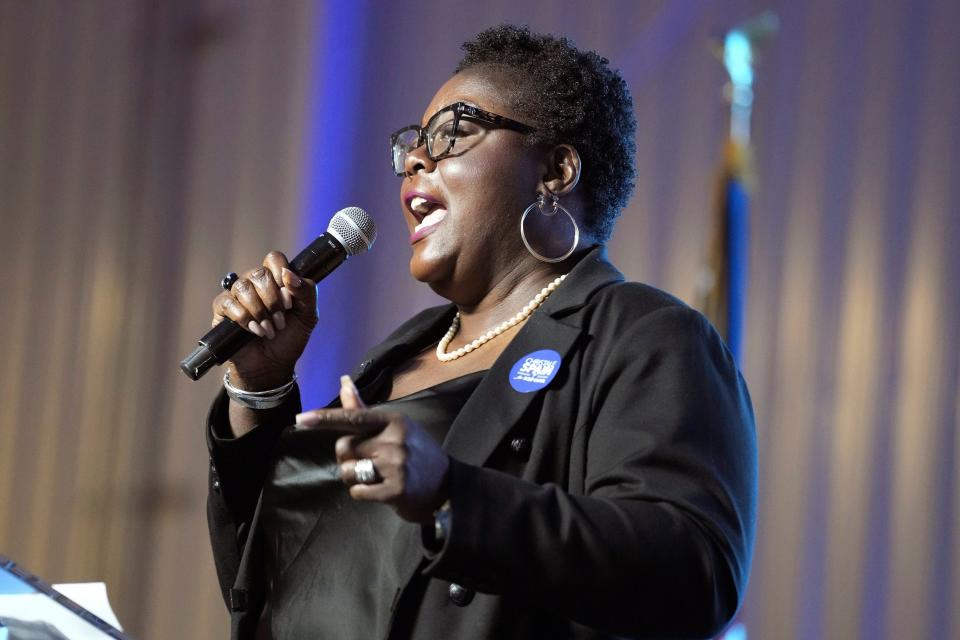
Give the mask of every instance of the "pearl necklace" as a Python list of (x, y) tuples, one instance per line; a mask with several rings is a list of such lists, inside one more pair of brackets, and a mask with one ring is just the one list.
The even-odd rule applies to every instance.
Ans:
[(506, 331), (527, 319), (546, 299), (559, 285), (566, 278), (567, 273), (557, 278), (545, 287), (517, 314), (466, 345), (450, 353), (446, 353), (446, 349), (459, 330), (460, 322), (460, 316), (459, 311), (455, 316), (450, 327), (445, 335), (439, 342), (436, 351), (437, 358), (442, 362), (448, 362), (459, 358), (475, 350)]

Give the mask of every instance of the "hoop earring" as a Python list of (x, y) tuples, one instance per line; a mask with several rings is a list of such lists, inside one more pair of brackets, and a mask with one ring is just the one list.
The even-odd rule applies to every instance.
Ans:
[[(577, 249), (580, 234), (578, 225), (573, 217), (560, 203), (556, 194), (550, 193), (550, 202), (548, 203), (545, 195), (541, 193), (537, 195), (537, 200), (528, 206), (523, 213), (520, 223), (520, 232), (523, 243), (529, 253), (542, 262), (551, 263), (561, 262), (570, 256)], [(556, 226), (556, 223), (547, 221), (559, 212), (564, 212), (573, 228), (573, 240), (568, 250), (558, 257), (549, 257), (532, 247), (525, 227), (529, 214), (535, 210), (539, 212), (533, 219), (540, 218), (539, 223)]]

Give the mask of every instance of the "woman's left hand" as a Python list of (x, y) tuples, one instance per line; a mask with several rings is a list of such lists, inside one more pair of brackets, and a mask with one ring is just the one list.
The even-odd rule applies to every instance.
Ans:
[[(335, 449), (343, 481), (349, 488), (349, 494), (356, 500), (376, 501), (391, 505), (403, 520), (419, 523), (432, 523), (434, 513), (447, 499), (447, 474), (449, 466), (448, 456), (433, 439), (418, 425), (401, 414), (367, 409), (360, 398), (352, 382), (345, 376), (342, 382), (340, 397), (344, 409), (322, 409), (303, 412), (296, 417), (297, 426), (303, 428), (350, 433), (337, 440)], [(355, 468), (357, 461), (364, 458), (372, 460), (379, 480), (372, 484), (357, 483)]]

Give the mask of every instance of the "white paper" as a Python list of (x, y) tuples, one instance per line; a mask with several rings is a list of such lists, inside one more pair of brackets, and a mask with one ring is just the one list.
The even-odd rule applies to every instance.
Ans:
[[(43, 621), (53, 626), (61, 633), (72, 640), (102, 640), (110, 637), (45, 594), (39, 592), (26, 594), (8, 594), (0, 595), (0, 618), (6, 617), (24, 621)], [(55, 589), (100, 618), (119, 629), (120, 625), (109, 603), (105, 583), (80, 583), (53, 585)]]
[(71, 640), (100, 640), (109, 639), (108, 635), (101, 631), (43, 593), (0, 595), (0, 618), (9, 618), (27, 622), (41, 621), (51, 625), (62, 634)]
[(91, 583), (76, 583), (54, 584), (53, 588), (111, 625), (122, 631), (122, 628), (111, 607), (108, 597), (106, 585), (102, 582), (93, 582)]

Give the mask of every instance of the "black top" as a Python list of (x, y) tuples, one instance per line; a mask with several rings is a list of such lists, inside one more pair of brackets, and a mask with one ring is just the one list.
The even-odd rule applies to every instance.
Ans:
[[(353, 501), (339, 477), (333, 444), (340, 435), (301, 429), (287, 429), (275, 449), (276, 465), (264, 484), (260, 518), (263, 534), (265, 573), (271, 592), (268, 597), (270, 625), (274, 638), (308, 637), (368, 640), (385, 636), (394, 602), (402, 587), (397, 554), (404, 549), (403, 543), (414, 529), (419, 536), (420, 526), (402, 521), (387, 504)], [(442, 443), (453, 420), (486, 373), (482, 371), (456, 378), (401, 398), (377, 403), (376, 399), (389, 396), (392, 371), (386, 370), (360, 392), (371, 407), (402, 413), (425, 429), (438, 443)], [(343, 601), (344, 592), (352, 593), (352, 606), (335, 608), (334, 603)]]

